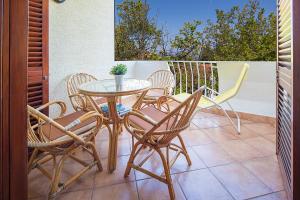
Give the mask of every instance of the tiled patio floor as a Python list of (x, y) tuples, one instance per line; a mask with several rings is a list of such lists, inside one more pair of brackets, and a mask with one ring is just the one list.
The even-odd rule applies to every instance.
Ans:
[[(250, 121), (242, 121), (242, 135), (237, 135), (233, 128), (229, 124), (228, 120), (223, 117), (205, 113), (198, 113), (193, 120), (193, 123), (190, 128), (182, 133), (190, 155), (192, 160), (192, 166), (188, 166), (184, 158), (179, 158), (172, 169), (173, 181), (177, 199), (206, 200), (254, 199), (255, 200), (282, 200), (286, 199), (283, 189), (281, 177), (275, 152), (275, 129), (270, 124), (258, 123), (254, 123)], [(166, 185), (141, 173), (132, 171), (131, 175), (127, 179), (123, 178), (125, 167), (130, 153), (131, 141), (129, 134), (125, 132), (120, 136), (119, 141), (118, 161), (117, 170), (112, 174), (108, 174), (106, 170), (108, 143), (107, 131), (104, 129), (98, 134), (96, 142), (99, 153), (105, 170), (99, 174), (95, 168), (82, 177), (79, 181), (70, 186), (68, 190), (58, 196), (58, 199), (69, 200), (83, 200), (87, 199), (100, 200), (132, 200), (136, 199), (151, 200), (151, 199), (160, 200), (169, 199)], [(47, 191), (49, 187), (49, 181), (45, 178), (37, 171), (33, 171), (29, 176), (29, 198), (34, 199), (46, 199)], [(154, 155), (145, 165), (147, 168), (160, 173), (162, 166), (158, 159), (158, 155)], [(72, 173), (78, 165), (69, 161), (65, 166), (64, 177)], [(80, 156), (85, 156), (82, 151)]]

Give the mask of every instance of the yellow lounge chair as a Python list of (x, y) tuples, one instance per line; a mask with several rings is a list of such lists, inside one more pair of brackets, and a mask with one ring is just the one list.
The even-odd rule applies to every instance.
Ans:
[[(249, 64), (244, 64), (244, 65), (241, 71), (238, 79), (233, 87), (227, 90), (222, 93), (219, 93), (215, 91), (208, 88), (205, 89), (207, 89), (218, 95), (213, 98), (210, 98), (206, 96), (202, 96), (202, 97), (198, 105), (199, 110), (203, 108), (210, 109), (208, 108), (216, 107), (222, 110), (239, 134), (240, 134), (240, 118), (238, 114), (233, 108), (229, 102), (230, 99), (237, 95), (242, 84), (244, 80), (249, 68)], [(222, 103), (226, 103), (236, 116), (237, 120), (237, 124), (235, 124), (233, 120), (232, 120), (227, 112), (221, 105)], [(190, 96), (191, 94), (186, 93), (182, 93), (180, 94), (172, 96), (177, 100), (182, 102)]]

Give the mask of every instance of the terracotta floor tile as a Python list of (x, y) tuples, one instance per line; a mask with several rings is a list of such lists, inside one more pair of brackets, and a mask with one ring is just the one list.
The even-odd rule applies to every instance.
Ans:
[[(208, 113), (201, 112), (196, 114), (190, 127), (181, 133), (192, 161), (192, 165), (188, 166), (185, 157), (181, 155), (177, 160), (171, 170), (177, 199), (207, 200), (212, 199), (244, 199), (248, 198), (258, 200), (287, 200), (284, 192), (271, 193), (283, 189), (281, 177), (275, 152), (275, 145), (276, 137), (274, 133), (274, 127), (268, 124), (242, 120), (241, 135), (238, 135), (236, 131), (225, 117)], [(149, 177), (142, 173), (133, 170), (128, 178), (123, 177), (131, 149), (131, 136), (124, 128), (123, 132), (119, 137), (117, 170), (111, 174), (107, 173), (108, 139), (108, 131), (104, 127), (96, 137), (96, 147), (99, 152), (104, 170), (99, 174), (96, 167), (89, 171), (62, 193), (58, 195), (58, 199), (107, 199), (111, 200), (136, 199), (169, 199), (167, 185)], [(28, 191), (30, 199), (47, 199), (50, 181), (38, 171), (34, 170), (28, 177), (29, 184)], [(159, 156), (155, 154), (145, 163), (144, 167), (161, 175), (164, 169)], [(69, 158), (64, 166), (62, 178), (64, 180), (82, 167)], [(87, 161), (92, 159), (86, 151), (78, 151), (75, 155)], [(50, 161), (45, 166), (50, 170), (52, 166)], [(143, 149), (144, 156), (150, 150)], [(173, 143), (179, 144), (178, 138)], [(171, 151), (170, 159), (175, 154)]]
[[(50, 180), (43, 175), (37, 170), (35, 169), (29, 174), (28, 178), (29, 184), (28, 188), (29, 198), (38, 197), (43, 196), (45, 199), (49, 192), (50, 188)], [(80, 190), (83, 190), (92, 189), (94, 184), (94, 177), (95, 175), (98, 171), (95, 165), (93, 168), (89, 170), (84, 174), (76, 181), (74, 182), (70, 185), (66, 189), (62, 191), (62, 193)], [(61, 176), (61, 182), (64, 182), (69, 178), (82, 169), (82, 165), (79, 164), (74, 161), (69, 161), (69, 163), (66, 163), (63, 168)], [(51, 165), (46, 165), (45, 168), (46, 169), (51, 173), (52, 167)]]
[(187, 130), (180, 133), (180, 134), (182, 137), (186, 146), (195, 146), (200, 145), (213, 143), (213, 140), (209, 137), (203, 131), (198, 129), (199, 130)]
[[(56, 196), (55, 200), (91, 200), (92, 196), (93, 190), (78, 190), (80, 191), (69, 192), (61, 193)], [(47, 196), (43, 196), (45, 197), (32, 198), (29, 200), (47, 200), (48, 198)]]
[(194, 129), (198, 130), (199, 129), (195, 124), (191, 122), (190, 125), (186, 130), (196, 130)]
[[(166, 184), (159, 181), (151, 178), (152, 179), (146, 179), (138, 181), (137, 180), (138, 189), (140, 200), (168, 200), (170, 199), (168, 190), (168, 186)], [(176, 200), (185, 200), (185, 198), (183, 192), (182, 193), (181, 189), (176, 180), (176, 178), (172, 177), (174, 190), (176, 198)]]
[[(83, 149), (78, 149), (78, 151), (76, 151), (73, 155), (78, 158), (84, 161), (91, 161), (93, 160), (93, 156), (90, 155), (87, 150)], [(64, 162), (67, 163), (72, 163), (73, 161), (72, 159), (68, 159)], [(99, 152), (98, 153), (100, 156)], [(51, 163), (50, 161), (49, 163)]]
[(281, 178), (281, 174), (278, 163), (277, 159), (272, 156), (268, 157), (260, 158), (243, 162), (243, 165), (259, 178), (261, 181), (274, 191), (278, 191), (283, 190), (283, 183)]
[(93, 191), (91, 190), (79, 190), (79, 191), (64, 193), (61, 194), (55, 199), (60, 200), (91, 200)]
[(254, 138), (250, 138), (243, 141), (252, 146), (258, 150), (265, 156), (271, 155), (275, 155), (276, 151), (276, 145), (273, 143), (269, 141), (262, 137), (256, 137)]
[(188, 172), (176, 175), (177, 180), (183, 191), (187, 199), (191, 199), (191, 200), (195, 199), (200, 200), (230, 200), (232, 199), (231, 195), (227, 192), (221, 184), (211, 173), (208, 169), (202, 169), (204, 170), (200, 170)]
[(138, 195), (137, 191), (136, 184), (135, 182), (129, 182), (131, 183), (126, 183), (114, 185), (107, 187), (94, 188), (93, 197), (92, 195), (92, 200), (138, 200)]
[(209, 118), (196, 118), (191, 121), (197, 126), (197, 127), (201, 129), (208, 128), (218, 127), (218, 125), (213, 122), (214, 121)]
[(224, 129), (239, 139), (246, 139), (256, 137), (260, 135), (255, 132), (249, 129), (244, 125), (241, 125), (241, 132), (239, 135), (236, 129), (232, 126), (224, 126)]
[(232, 134), (231, 130), (229, 130), (224, 127), (218, 127), (216, 128), (202, 129), (206, 134), (209, 137), (215, 142), (220, 143), (225, 142), (229, 140), (233, 140), (238, 139), (238, 136), (236, 134)]
[(252, 200), (287, 200), (287, 197), (285, 192), (283, 191), (279, 192), (273, 193), (266, 195), (251, 199)]
[[(99, 172), (97, 167), (96, 165), (91, 169), (89, 170), (84, 174), (77, 180), (68, 187), (65, 191), (66, 192), (80, 190), (92, 189), (93, 187), (95, 174), (101, 173), (103, 172)], [(72, 161), (72, 163), (65, 164), (64, 169), (63, 167), (62, 180), (64, 181), (66, 180), (75, 174), (82, 169), (82, 165), (79, 164), (74, 161)]]
[(103, 172), (99, 173), (98, 172), (95, 176), (94, 183), (95, 187), (109, 186), (110, 185), (128, 182), (130, 181), (134, 181), (135, 180), (135, 176), (133, 170), (132, 172), (129, 176), (128, 178), (124, 178), (124, 174), (127, 164), (129, 157), (130, 156), (120, 156), (122, 157), (118, 157), (117, 163), (117, 167), (116, 169), (112, 174), (107, 171), (107, 159), (102, 160), (103, 168), (104, 168)]
[(218, 116), (216, 117), (210, 118), (210, 120), (211, 120), (216, 124), (219, 126), (222, 126), (231, 125), (231, 123), (227, 117), (223, 116)]
[[(188, 153), (192, 162), (192, 164), (190, 167), (188, 164), (185, 157), (186, 156), (180, 155), (171, 169), (171, 173), (177, 173), (184, 172), (192, 170), (201, 169), (206, 168), (206, 166), (202, 160), (200, 159), (199, 158), (196, 154), (192, 149), (193, 148), (187, 148)], [(171, 160), (172, 156), (172, 154), (170, 157)]]
[[(109, 134), (108, 129), (104, 126), (99, 132), (96, 137), (97, 142), (98, 141), (109, 140)], [(128, 132), (124, 126), (123, 127), (122, 133), (119, 136), (120, 141), (122, 139), (130, 139), (131, 137), (131, 136)]]
[(234, 198), (239, 200), (241, 199), (245, 199), (255, 197), (257, 196), (266, 194), (271, 192), (271, 189), (269, 188), (263, 183), (260, 180), (244, 167), (240, 164), (235, 163), (233, 164), (227, 165), (211, 168), (212, 173), (218, 178), (227, 189), (234, 197)]
[(122, 132), (119, 136), (119, 139), (130, 139), (131, 141), (131, 134), (127, 131), (125, 127), (123, 125), (123, 129)]
[(41, 197), (45, 199), (47, 199), (47, 197), (50, 187), (50, 180), (43, 175), (39, 170), (35, 169), (31, 171), (28, 176), (28, 199), (33, 198)]
[(227, 164), (233, 162), (234, 160), (229, 154), (224, 151), (219, 145), (215, 144), (208, 144), (210, 145), (206, 145), (196, 146), (192, 148), (205, 164), (208, 167), (216, 166), (221, 165)]
[[(119, 139), (118, 142), (118, 151), (117, 155), (119, 156), (123, 156), (130, 155), (131, 151), (131, 139)], [(101, 141), (97, 141), (96, 139), (96, 148), (99, 154), (101, 159), (106, 158), (108, 157), (109, 145), (109, 141), (107, 140)]]
[(268, 135), (263, 135), (261, 136), (268, 140), (274, 143), (275, 145), (276, 143), (276, 134), (266, 134)]
[(255, 123), (251, 124), (245, 124), (246, 127), (251, 130), (261, 135), (270, 134), (275, 134), (276, 130), (275, 131), (275, 127), (270, 124), (264, 123)]
[(109, 139), (109, 134), (107, 128), (103, 127), (98, 133), (96, 136), (96, 141), (110, 140)]
[[(171, 174), (183, 172), (192, 170), (201, 169), (206, 167), (204, 163), (199, 158), (191, 148), (187, 148), (190, 158), (192, 162), (192, 164), (190, 167), (188, 164), (185, 157), (181, 154), (176, 161), (171, 169)], [(164, 172), (163, 167), (163, 165), (159, 156), (156, 152), (146, 161), (148, 162), (144, 163), (143, 168), (144, 168), (158, 175), (160, 175)], [(150, 176), (136, 170), (135, 172), (137, 181), (138, 180), (144, 179), (146, 178), (150, 178)], [(142, 156), (138, 156), (140, 157), (137, 157), (135, 162), (137, 165), (142, 158)], [(170, 151), (170, 160), (172, 159), (175, 154), (174, 151)], [(165, 151), (162, 152), (165, 154)]]
[[(97, 135), (96, 138), (97, 141), (109, 140), (109, 134), (108, 129), (104, 127), (104, 128), (101, 129)], [(126, 139), (130, 139), (131, 137), (131, 136), (128, 132), (125, 127), (123, 127), (123, 131), (122, 132), (119, 136), (119, 140)]]
[(196, 118), (200, 119), (198, 118), (205, 118), (215, 117), (219, 116), (211, 113), (201, 112), (197, 112), (194, 116), (195, 120)]
[(240, 140), (230, 140), (232, 141), (225, 142), (220, 144), (221, 147), (232, 157), (236, 160), (241, 161), (243, 161), (255, 158), (262, 157), (263, 155), (255, 148), (244, 142)]
[[(157, 154), (159, 153), (154, 152), (150, 158), (144, 163), (142, 167), (158, 175), (161, 175), (163, 172), (163, 166), (159, 155)], [(136, 164), (140, 163), (143, 159), (148, 154), (149, 150), (147, 149), (144, 150), (137, 156), (134, 162)], [(135, 170), (136, 180), (140, 180), (142, 179), (149, 178), (151, 177), (139, 171)], [(130, 172), (133, 173), (133, 170)]]

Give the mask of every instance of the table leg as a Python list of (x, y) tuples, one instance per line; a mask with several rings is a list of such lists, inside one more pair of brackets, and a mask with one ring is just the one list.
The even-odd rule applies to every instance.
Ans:
[(108, 167), (108, 171), (111, 173), (116, 169), (117, 159), (118, 138), (119, 135), (121, 130), (121, 123), (116, 109), (116, 105), (117, 99), (113, 97), (107, 99), (108, 101), (109, 110), (110, 120), (111, 118), (113, 122), (112, 126), (112, 131), (110, 134), (109, 152)]

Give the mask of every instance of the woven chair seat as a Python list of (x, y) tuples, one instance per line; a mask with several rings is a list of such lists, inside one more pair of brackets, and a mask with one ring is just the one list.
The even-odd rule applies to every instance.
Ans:
[[(48, 138), (51, 141), (55, 140), (62, 137), (65, 137), (66, 135), (63, 131), (53, 126), (52, 127), (49, 123), (45, 123), (47, 124), (42, 125), (41, 129), (42, 129), (44, 136)], [(95, 119), (93, 118), (90, 119), (70, 129), (70, 131), (74, 132), (77, 135), (79, 135), (86, 132), (87, 131), (92, 129), (95, 125)], [(82, 111), (79, 111), (72, 113), (60, 118), (53, 120), (63, 126), (65, 126), (69, 124), (80, 117), (81, 116), (82, 116), (87, 112)]]
[[(154, 120), (154, 121), (159, 122), (165, 117), (169, 114), (158, 109), (153, 106), (147, 106), (140, 110), (139, 111), (144, 114), (144, 115), (149, 117)], [(131, 116), (130, 115), (129, 120), (137, 126), (142, 129), (146, 132), (153, 128), (153, 125), (135, 116)], [(162, 131), (167, 130), (167, 127), (169, 123), (172, 124), (173, 119), (172, 117), (169, 121), (161, 125), (156, 131)]]
[(148, 91), (144, 98), (147, 99), (151, 99), (156, 100), (160, 97), (164, 95), (165, 95), (164, 92), (164, 90), (162, 89), (152, 89)]

